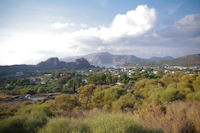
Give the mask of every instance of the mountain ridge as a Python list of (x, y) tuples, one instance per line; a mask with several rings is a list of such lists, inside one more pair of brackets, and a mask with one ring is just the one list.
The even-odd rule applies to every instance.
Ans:
[(61, 61), (56, 57), (51, 57), (53, 58), (48, 58), (47, 60), (39, 62), (38, 64), (34, 65), (24, 65), (26, 64), (18, 65), (12, 65), (0, 66), (0, 75), (6, 75), (8, 73), (25, 72), (33, 71), (38, 70), (49, 70), (66, 69), (75, 69), (73, 70), (80, 69), (85, 69), (94, 68), (94, 66), (90, 65), (88, 61), (85, 59), (84, 58), (76, 59), (75, 62), (67, 62)]
[(143, 62), (154, 61), (163, 60), (172, 59), (174, 58), (170, 56), (162, 57), (152, 57), (148, 59), (141, 58), (134, 55), (118, 55), (112, 54), (108, 52), (102, 52), (98, 53), (94, 53), (86, 55), (81, 56), (77, 56), (62, 58), (60, 59), (66, 62), (74, 60), (74, 59), (82, 57), (87, 59), (90, 64), (97, 66), (108, 66), (106, 67), (113, 66), (122, 65), (134, 62)]
[(200, 54), (190, 54), (192, 55), (187, 55), (175, 58), (176, 59), (172, 59), (161, 61), (156, 61), (144, 62), (140, 63), (138, 62), (127, 64), (126, 65), (126, 66), (130, 66), (138, 64), (141, 65), (147, 66), (151, 65), (156, 66), (165, 64), (173, 66), (189, 66), (200, 65)]

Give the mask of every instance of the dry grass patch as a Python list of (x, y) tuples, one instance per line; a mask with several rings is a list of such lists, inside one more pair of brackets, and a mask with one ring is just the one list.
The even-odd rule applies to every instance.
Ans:
[(144, 125), (148, 127), (158, 128), (163, 130), (164, 132), (169, 133), (196, 133), (200, 132), (200, 103), (198, 102), (193, 102), (187, 101), (185, 102), (181, 101), (177, 101), (175, 102), (166, 104), (166, 105), (162, 107), (154, 105), (154, 104), (148, 106), (147, 108), (136, 113), (135, 115), (138, 115)]

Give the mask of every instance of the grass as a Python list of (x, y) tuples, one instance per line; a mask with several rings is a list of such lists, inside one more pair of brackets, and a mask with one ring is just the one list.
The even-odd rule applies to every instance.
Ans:
[(5, 120), (0, 123), (0, 133), (35, 133), (38, 129), (43, 127), (47, 122), (47, 118), (45, 113), (43, 112), (37, 112), (27, 115), (20, 115), (12, 117), (9, 118)]
[(126, 114), (120, 114), (108, 113), (110, 114), (105, 113), (101, 113), (96, 116), (89, 116), (82, 119), (75, 119), (63, 118), (65, 117), (51, 119), (44, 128), (39, 131), (39, 133), (53, 133), (57, 132), (62, 133), (162, 133), (162, 131), (160, 130), (155, 130), (148, 128), (144, 127), (132, 117)]
[(175, 102), (169, 103), (164, 106), (162, 106), (150, 105), (145, 109), (139, 111), (134, 115), (139, 117), (143, 124), (144, 125), (148, 127), (158, 128), (163, 130), (164, 132), (169, 133), (199, 133), (200, 131), (200, 104), (199, 102), (181, 101), (177, 101)]

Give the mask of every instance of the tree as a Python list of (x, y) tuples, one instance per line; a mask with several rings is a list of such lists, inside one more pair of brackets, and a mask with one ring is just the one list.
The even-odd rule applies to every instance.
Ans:
[(121, 74), (120, 75), (119, 81), (125, 84), (127, 84), (129, 81), (129, 76), (128, 78), (127, 74), (123, 73)]
[(170, 83), (174, 82), (178, 83), (180, 79), (183, 75), (186, 75), (182, 72), (176, 72), (172, 74), (171, 73), (164, 75), (160, 81), (165, 85), (166, 88)]
[(80, 87), (82, 83), (81, 78), (80, 78), (74, 77), (76, 78), (73, 78), (69, 80), (68, 80), (67, 84), (69, 88), (72, 88), (75, 93), (76, 91), (76, 89)]
[(199, 73), (195, 80), (193, 82), (193, 87), (195, 91), (200, 91), (200, 73)]
[(79, 107), (80, 105), (80, 103), (78, 99), (75, 95), (63, 94), (63, 95), (56, 97), (55, 101), (52, 103), (50, 107), (52, 111), (55, 115), (69, 115), (69, 116), (71, 115), (71, 111), (76, 107)]
[(118, 111), (125, 111), (132, 110), (134, 107), (135, 101), (135, 97), (131, 94), (130, 93), (125, 95), (124, 95), (120, 97), (117, 101), (114, 101), (112, 105), (113, 109), (113, 110)]
[(105, 90), (95, 92), (93, 98), (92, 96), (92, 101), (94, 105), (98, 106), (102, 106), (106, 104), (111, 105), (113, 101), (117, 100), (119, 97), (125, 94), (126, 94), (126, 90), (124, 88), (118, 87), (110, 87), (112, 88), (104, 89)]
[(176, 88), (172, 86), (169, 85), (167, 89), (161, 93), (161, 101), (163, 102), (168, 101), (166, 102), (171, 102), (176, 100), (183, 99), (183, 95), (181, 95), (180, 91)]
[(87, 108), (90, 101), (92, 97), (94, 89), (96, 88), (94, 84), (89, 84), (91, 85), (88, 85), (81, 87), (78, 89), (77, 90), (77, 91), (80, 95), (79, 100), (80, 98), (80, 101), (84, 106), (85, 107)]
[(64, 76), (60, 78), (55, 82), (59, 85), (65, 85), (63, 84), (67, 83), (67, 81), (71, 78), (67, 76)]

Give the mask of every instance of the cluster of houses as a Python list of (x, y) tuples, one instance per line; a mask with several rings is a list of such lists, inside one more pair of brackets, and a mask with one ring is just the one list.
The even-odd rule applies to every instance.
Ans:
[[(97, 72), (110, 73), (119, 77), (122, 72), (127, 74), (130, 78), (132, 74), (138, 72), (143, 73), (147, 72), (149, 73), (156, 74), (161, 70), (165, 73), (173, 73), (177, 71), (182, 71), (189, 74), (193, 73), (195, 71), (200, 71), (200, 66), (192, 66), (188, 67), (182, 66), (170, 66), (166, 65), (164, 66), (159, 66), (153, 67), (145, 66), (141, 66), (123, 67), (118, 67), (102, 68), (97, 70), (93, 69), (87, 70), (80, 70), (75, 72), (78, 74), (88, 76), (96, 73)], [(48, 82), (54, 83), (56, 79), (49, 78), (51, 77), (51, 74), (44, 74), (40, 75), (34, 76), (28, 78), (33, 82), (38, 83), (44, 85)], [(22, 76), (23, 74), (23, 72), (18, 72), (17, 71), (16, 76)], [(85, 84), (89, 83), (88, 82), (88, 81), (84, 79)]]
[[(194, 71), (200, 71), (200, 67), (198, 66), (184, 67), (186, 66), (169, 66), (167, 65), (163, 67), (158, 66), (154, 67), (145, 66), (125, 67), (120, 67), (106, 68), (102, 69), (102, 72), (110, 72), (112, 74), (116, 75), (120, 75), (121, 72), (123, 72), (127, 74), (129, 76), (130, 76), (134, 73), (139, 71), (141, 73), (147, 72), (150, 73), (156, 74), (161, 70), (165, 73), (173, 73), (177, 71), (182, 71), (189, 74), (193, 72)], [(147, 69), (149, 69), (152, 71), (147, 71)]]

